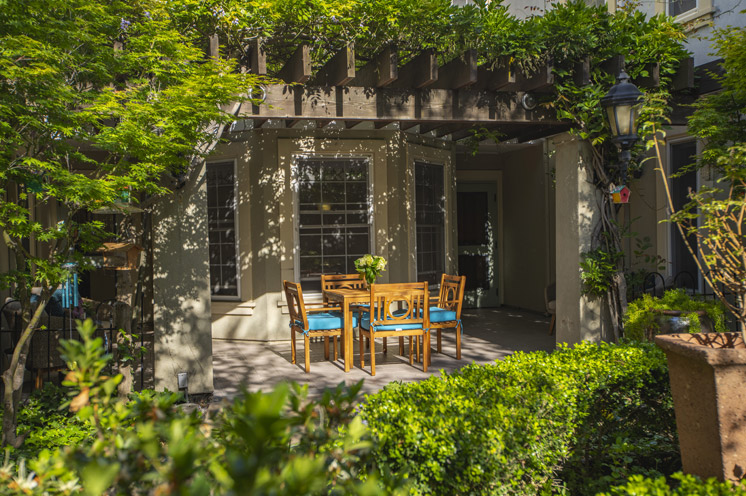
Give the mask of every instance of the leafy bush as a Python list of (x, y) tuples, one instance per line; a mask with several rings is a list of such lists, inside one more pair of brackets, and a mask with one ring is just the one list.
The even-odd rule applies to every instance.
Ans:
[(43, 389), (34, 391), (19, 413), (19, 434), (27, 436), (22, 447), (11, 451), (10, 456), (14, 458), (24, 457), (29, 458), (38, 455), (42, 450), (82, 444), (91, 441), (95, 431), (91, 424), (80, 419), (68, 410), (60, 408), (67, 394), (67, 390), (46, 382)]
[(672, 310), (683, 311), (681, 318), (689, 320), (689, 332), (699, 332), (701, 328), (700, 316), (695, 312), (704, 311), (713, 324), (713, 330), (717, 332), (723, 332), (727, 330), (725, 322), (725, 314), (722, 305), (719, 301), (706, 301), (689, 296), (683, 289), (672, 289), (665, 292), (663, 298), (657, 298), (645, 293), (641, 298), (629, 303), (627, 312), (624, 318), (624, 334), (626, 338), (640, 341), (651, 338), (660, 332), (660, 324), (658, 320), (662, 316), (661, 311)]
[(606, 296), (613, 283), (613, 279), (618, 270), (618, 263), (624, 255), (620, 252), (611, 252), (605, 251), (599, 248), (582, 254), (582, 259), (580, 263), (581, 269), (581, 279), (583, 283), (583, 294), (591, 296), (595, 298), (601, 298)]
[(598, 496), (621, 496), (626, 495), (643, 496), (647, 495), (654, 496), (688, 496), (692, 495), (713, 496), (746, 496), (746, 480), (739, 483), (727, 481), (721, 482), (713, 478), (703, 481), (697, 477), (680, 473), (671, 475), (676, 484), (672, 488), (665, 478), (661, 477), (653, 479), (640, 476), (634, 476), (630, 478), (627, 484), (612, 488), (609, 493), (603, 493)]
[(35, 459), (16, 463), (9, 460), (0, 468), (0, 494), (180, 494), (199, 495), (222, 494), (402, 494), (400, 479), (386, 474), (379, 478), (371, 456), (372, 443), (366, 427), (356, 413), (355, 400), (362, 383), (347, 389), (342, 385), (327, 391), (319, 401), (308, 401), (306, 387), (284, 384), (269, 393), (243, 393), (234, 404), (223, 409), (211, 421), (194, 412), (186, 415), (177, 405), (181, 394), (146, 391), (135, 395), (127, 402), (116, 398), (116, 388), (121, 376), (110, 377), (102, 374), (111, 357), (104, 356), (99, 338), (93, 339), (94, 324), (89, 319), (79, 327), (83, 342), (63, 341), (66, 361), (71, 369), (65, 382), (72, 389), (67, 404), (80, 419), (94, 425), (95, 437), (92, 443), (43, 452)]
[(457, 372), (430, 378), (422, 382), (405, 384), (393, 383), (377, 394), (368, 396), (362, 412), (377, 441), (375, 456), (380, 467), (408, 474), (418, 494), (533, 494), (568, 491), (572, 494), (590, 494), (625, 480), (629, 474), (670, 472), (679, 468), (677, 448), (665, 357), (661, 351), (649, 344), (599, 345), (584, 343), (573, 348), (563, 347), (552, 353), (517, 353), (502, 362), (487, 366), (469, 365)]

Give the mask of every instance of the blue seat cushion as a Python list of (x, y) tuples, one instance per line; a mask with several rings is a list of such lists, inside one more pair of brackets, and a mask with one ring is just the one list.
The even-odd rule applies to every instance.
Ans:
[[(343, 328), (344, 324), (344, 320), (342, 314), (339, 312), (317, 312), (307, 314), (309, 329), (310, 331), (319, 330), (330, 330)], [(356, 328), (358, 319), (357, 314), (353, 312), (352, 317), (352, 326)]]
[[(422, 325), (417, 323), (413, 324), (395, 324), (397, 323), (389, 325), (377, 325), (375, 328), (376, 331), (386, 331), (407, 330), (422, 329)], [(364, 314), (361, 320), (361, 327), (367, 330), (371, 329), (370, 328), (370, 314)]]
[(455, 311), (443, 309), (438, 307), (430, 307), (430, 322), (435, 323), (454, 321), (457, 320)]
[[(448, 310), (433, 306), (429, 310), (430, 317), (429, 322), (434, 323), (456, 321), (456, 312), (454, 311)], [(396, 316), (399, 316), (404, 314), (407, 310), (398, 310), (392, 313)]]

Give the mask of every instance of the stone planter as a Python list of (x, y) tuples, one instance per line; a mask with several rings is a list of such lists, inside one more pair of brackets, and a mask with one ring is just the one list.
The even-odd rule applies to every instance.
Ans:
[(655, 337), (655, 343), (665, 351), (669, 366), (669, 372), (684, 472), (705, 478), (712, 477), (735, 480), (746, 477), (746, 347), (739, 333), (698, 333), (661, 335)]
[[(657, 334), (688, 333), (690, 325), (689, 318), (681, 315), (693, 314), (697, 314), (700, 320), (701, 328), (700, 332), (704, 333), (713, 332), (714, 327), (711, 319), (707, 316), (706, 311), (702, 310), (691, 312), (687, 312), (675, 310), (656, 310), (656, 322), (658, 326)], [(655, 330), (649, 330), (650, 334), (649, 339), (652, 340), (655, 334)]]

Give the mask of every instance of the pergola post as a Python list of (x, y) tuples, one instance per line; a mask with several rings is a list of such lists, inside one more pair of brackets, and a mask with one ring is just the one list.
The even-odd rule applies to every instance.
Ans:
[(183, 372), (188, 374), (189, 394), (213, 392), (211, 303), (208, 242), (206, 168), (204, 162), (182, 188), (160, 200), (154, 213), (153, 228), (154, 345), (155, 363), (154, 377), (156, 390), (178, 391), (177, 374)]
[(591, 163), (592, 152), (589, 144), (566, 133), (553, 137), (551, 145), (554, 149), (556, 172), (556, 276), (557, 292), (556, 309), (556, 339), (558, 343), (564, 342), (574, 344), (583, 341), (599, 342), (612, 336), (609, 316), (604, 302), (583, 295), (580, 267), (582, 253), (591, 250), (594, 229), (600, 217), (600, 195), (593, 182), (593, 173)]

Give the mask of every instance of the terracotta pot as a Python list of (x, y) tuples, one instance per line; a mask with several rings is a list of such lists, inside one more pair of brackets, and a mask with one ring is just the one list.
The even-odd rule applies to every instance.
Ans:
[(661, 335), (655, 337), (655, 343), (665, 351), (667, 358), (684, 472), (705, 478), (716, 477), (721, 480), (727, 479), (736, 480), (746, 477), (746, 347), (739, 333), (696, 333)]

